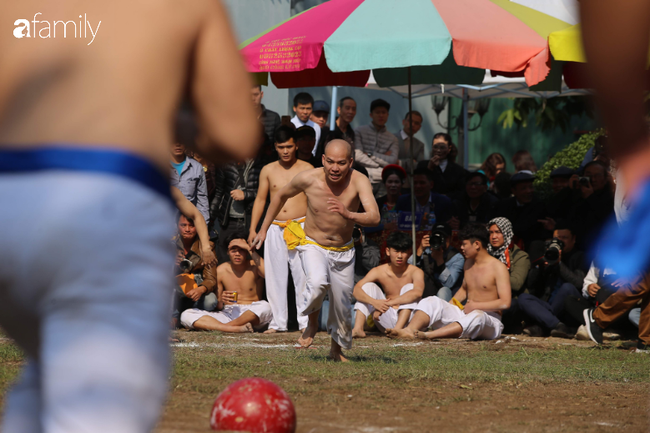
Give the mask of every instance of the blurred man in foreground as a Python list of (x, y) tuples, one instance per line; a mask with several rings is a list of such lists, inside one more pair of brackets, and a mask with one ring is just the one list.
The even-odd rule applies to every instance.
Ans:
[[(70, 432), (145, 433), (154, 427), (165, 396), (169, 365), (168, 331), (173, 253), (170, 238), (174, 228), (168, 176), (173, 119), (185, 89), (189, 90), (205, 140), (197, 151), (209, 159), (253, 157), (258, 129), (250, 99), (250, 83), (239, 58), (224, 9), (219, 2), (204, 0), (188, 3), (108, 2), (93, 2), (30, 0), (0, 3), (0, 16), (16, 21), (14, 33), (3, 27), (0, 37), (0, 200), (13, 206), (0, 209), (0, 233), (4, 247), (0, 267), (0, 324), (24, 351), (27, 361), (20, 379), (7, 398), (2, 428), (3, 433)], [(81, 7), (89, 22), (99, 22), (91, 42), (70, 35)], [(44, 40), (46, 20), (66, 20), (67, 38), (57, 36)], [(25, 266), (39, 267), (28, 285), (16, 277)]]

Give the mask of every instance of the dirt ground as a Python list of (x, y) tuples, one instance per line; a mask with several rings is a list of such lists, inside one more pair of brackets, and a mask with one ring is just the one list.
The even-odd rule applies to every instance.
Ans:
[[(377, 336), (355, 341), (350, 365), (336, 365), (325, 360), (329, 342), (327, 336), (318, 334), (315, 349), (297, 350), (292, 347), (299, 334), (228, 336), (215, 338), (206, 334), (179, 332), (182, 343), (176, 346), (176, 374), (157, 433), (188, 432), (208, 432), (210, 408), (218, 392), (230, 383), (242, 377), (257, 375), (272, 380), (288, 391), (296, 405), (299, 433), (357, 432), (534, 432), (579, 431), (600, 432), (619, 431), (644, 432), (650, 429), (648, 384), (650, 369), (650, 355), (613, 347), (607, 350), (595, 350), (592, 343), (548, 338), (508, 338), (495, 342), (400, 342)], [(231, 360), (225, 365), (205, 364), (198, 360), (214, 357)], [(198, 375), (198, 382), (191, 378)]]

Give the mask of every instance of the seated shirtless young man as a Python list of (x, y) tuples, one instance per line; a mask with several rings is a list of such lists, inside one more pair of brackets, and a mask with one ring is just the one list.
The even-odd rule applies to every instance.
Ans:
[[(213, 312), (194, 309), (185, 310), (180, 317), (182, 325), (190, 329), (237, 333), (252, 332), (269, 324), (272, 318), (271, 308), (268, 302), (261, 301), (264, 278), (264, 260), (254, 250), (251, 254), (244, 233), (234, 233), (226, 239), (230, 261), (217, 266), (218, 305), (217, 310)], [(233, 296), (236, 291), (237, 299)]]
[[(484, 225), (474, 224), (467, 227), (459, 234), (462, 241), (461, 252), (465, 256), (464, 279), (462, 286), (449, 303), (435, 296), (428, 297), (419, 302), (408, 326), (403, 329), (389, 329), (387, 332), (390, 337), (432, 339), (447, 338), (498, 339), (502, 331), (501, 312), (510, 307), (511, 293), (508, 270), (500, 261), (494, 258), (487, 252), (488, 232)], [(461, 303), (466, 300), (466, 304), (462, 308)], [(433, 330), (426, 332), (422, 332), (429, 328)]]
[(423, 293), (424, 287), (424, 272), (416, 266), (409, 265), (407, 261), (412, 251), (412, 240), (408, 233), (400, 232), (392, 232), (387, 239), (386, 253), (391, 262), (374, 268), (360, 281), (355, 286), (353, 295), (357, 301), (354, 307), (356, 314), (355, 324), (352, 333), (353, 338), (365, 338), (364, 325), (368, 317), (371, 313), (375, 323), (382, 333), (387, 329), (402, 329), (407, 324)]

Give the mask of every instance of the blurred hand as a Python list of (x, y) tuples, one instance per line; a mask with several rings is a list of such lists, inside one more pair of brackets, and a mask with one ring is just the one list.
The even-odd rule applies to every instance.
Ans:
[(177, 267), (181, 265), (180, 264), (184, 257), (184, 253), (182, 251), (178, 250), (175, 259), (175, 264)]
[(555, 229), (556, 223), (554, 219), (549, 217), (542, 219), (538, 219), (537, 221), (542, 224), (546, 231), (547, 230), (553, 232)]
[(236, 201), (240, 201), (244, 200), (245, 196), (244, 192), (238, 189), (235, 189), (230, 192), (231, 197)]
[(343, 204), (337, 199), (332, 197), (327, 200), (327, 204), (329, 205), (328, 209), (329, 211), (339, 213), (343, 218), (350, 219), (350, 214), (351, 214)]
[(425, 235), (422, 239), (419, 246), (418, 247), (416, 253), (418, 256), (422, 256), (424, 249), (430, 247), (430, 235)]
[(598, 292), (601, 288), (598, 284), (594, 283), (588, 286), (587, 290), (590, 297), (595, 297)]
[(374, 304), (373, 302), (373, 307), (382, 314), (389, 310), (390, 306), (388, 300), (375, 300)]
[(254, 238), (250, 244), (250, 249), (255, 250), (259, 250), (265, 240), (266, 234), (262, 231), (260, 231)]
[(428, 169), (432, 169), (440, 164), (440, 158), (438, 155), (434, 155), (429, 161), (428, 165)]
[(208, 247), (204, 249), (203, 248), (201, 256), (202, 260), (202, 264), (208, 269), (212, 269), (210, 268), (215, 267), (218, 265), (218, 261), (215, 255), (213, 250)]
[(476, 302), (469, 300), (468, 300), (465, 305), (464, 311), (466, 315), (477, 309), (475, 305), (476, 303)]
[(207, 292), (207, 288), (203, 286), (198, 286), (198, 287), (187, 292), (185, 295), (189, 298), (196, 302), (197, 301), (201, 298), (201, 296)]
[(460, 224), (460, 220), (455, 217), (452, 217), (447, 223), (452, 229), (453, 230), (459, 230)]
[(248, 245), (244, 239), (234, 239), (229, 243), (228, 247), (229, 249), (233, 247), (238, 247), (246, 251), (250, 251), (251, 247)]
[(233, 304), (234, 302), (234, 298), (233, 291), (226, 291), (222, 292), (222, 302), (225, 304)]
[(253, 244), (253, 241), (257, 235), (257, 233), (253, 230), (252, 229), (249, 233), (249, 236), (247, 241), (250, 246), (254, 245)]

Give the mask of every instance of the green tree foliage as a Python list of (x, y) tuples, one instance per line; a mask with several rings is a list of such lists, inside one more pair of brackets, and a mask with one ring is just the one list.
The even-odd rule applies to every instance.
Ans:
[(536, 174), (536, 178), (534, 182), (534, 186), (537, 192), (544, 196), (550, 194), (551, 188), (550, 175), (553, 170), (559, 167), (564, 166), (575, 170), (580, 166), (588, 150), (594, 146), (597, 138), (605, 134), (605, 130), (602, 129), (582, 135), (577, 141), (571, 144), (561, 151), (557, 153), (546, 162)]
[(569, 126), (572, 117), (586, 115), (593, 118), (593, 108), (589, 98), (580, 96), (574, 96), (570, 97), (558, 97), (549, 99), (535, 98), (515, 98), (513, 107), (501, 113), (497, 121), (504, 128), (512, 128), (515, 124), (518, 127), (527, 127), (531, 117), (534, 117), (536, 126), (540, 127), (544, 131), (550, 130), (560, 127), (564, 133)]

